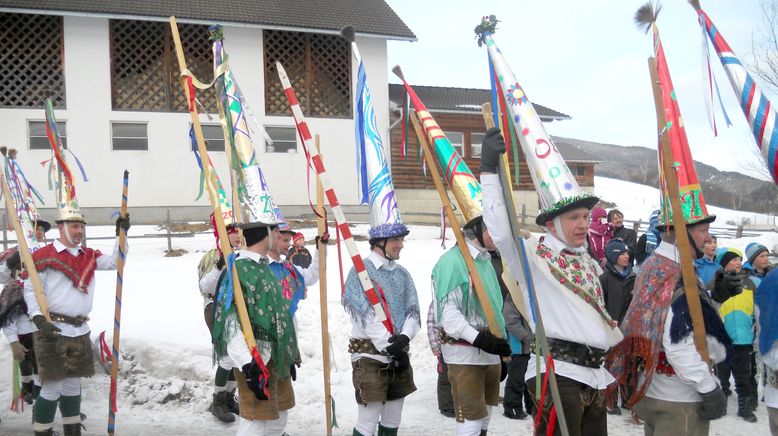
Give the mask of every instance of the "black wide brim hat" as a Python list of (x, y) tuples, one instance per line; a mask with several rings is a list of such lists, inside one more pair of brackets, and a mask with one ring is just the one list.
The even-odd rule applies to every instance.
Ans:
[(599, 198), (590, 194), (583, 193), (573, 197), (564, 198), (556, 203), (551, 207), (541, 211), (535, 220), (536, 224), (540, 226), (545, 226), (547, 222), (552, 220), (556, 217), (561, 215), (566, 212), (580, 208), (585, 208), (590, 210), (599, 202)]
[(52, 227), (50, 223), (44, 220), (40, 219), (36, 221), (35, 220), (35, 225), (36, 229), (39, 226), (43, 227), (44, 231), (44, 233), (48, 232), (51, 228)]

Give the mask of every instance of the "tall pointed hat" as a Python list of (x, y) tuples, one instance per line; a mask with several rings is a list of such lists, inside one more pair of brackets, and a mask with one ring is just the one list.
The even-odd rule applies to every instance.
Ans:
[[(200, 171), (200, 191), (195, 200), (199, 199), (202, 195), (205, 184), (207, 183), (215, 194), (220, 205), (222, 213), (221, 219), (226, 228), (236, 225), (235, 213), (229, 196), (223, 185), (209, 156), (206, 156), (212, 180), (206, 180), (206, 172), (204, 168), (202, 156), (200, 155), (193, 128), (189, 132), (191, 147)], [(212, 212), (213, 228), (216, 229), (216, 222)], [(218, 245), (218, 234), (217, 236), (217, 247)]]
[[(728, 77), (736, 96), (740, 102), (741, 108), (751, 128), (751, 132), (754, 137), (761, 156), (765, 163), (772, 177), (774, 183), (778, 184), (778, 117), (775, 108), (761, 91), (752, 77), (732, 50), (723, 36), (707, 14), (700, 6), (699, 0), (689, 0), (698, 14), (700, 27), (710, 40), (717, 54)], [(704, 42), (707, 52), (707, 42)]]
[(35, 229), (37, 225), (42, 225), (46, 230), (50, 229), (50, 224), (41, 219), (35, 201), (35, 197), (43, 205), (43, 199), (39, 192), (30, 184), (17, 160), (17, 152), (14, 148), (9, 150), (4, 147), (0, 147), (0, 153), (4, 158), (4, 173), (9, 192), (15, 207), (15, 212), (18, 218), (28, 246), (32, 250), (38, 248), (40, 242), (35, 239)]
[(480, 45), (486, 44), (494, 88), (501, 90), (498, 99), (502, 100), (500, 106), (505, 108), (505, 116), (510, 122), (519, 139), (532, 179), (541, 203), (541, 210), (536, 219), (536, 224), (542, 226), (557, 216), (567, 211), (582, 207), (590, 209), (599, 201), (597, 197), (582, 191), (553, 141), (546, 131), (538, 115), (496, 44), (493, 36), (497, 21), (494, 16), (484, 18), (482, 22), (476, 29)]
[(390, 170), (385, 156), (383, 143), (376, 119), (371, 95), (367, 82), (365, 67), (355, 41), (354, 28), (350, 26), (341, 30), (341, 36), (350, 42), (354, 58), (358, 65), (358, 78), (356, 92), (356, 108), (355, 131), (357, 154), (357, 167), (359, 179), (360, 200), (362, 204), (370, 204), (370, 225), (369, 238), (374, 239), (392, 238), (406, 235), (410, 232), (402, 221), (394, 189)]
[(72, 221), (86, 223), (85, 219), (80, 209), (76, 194), (74, 183), (74, 177), (66, 158), (65, 153), (66, 149), (63, 144), (57, 128), (56, 121), (51, 100), (46, 101), (46, 108), (45, 112), (46, 120), (46, 133), (52, 148), (53, 157), (51, 161), (50, 175), (53, 176), (53, 184), (57, 203), (58, 215), (55, 221), (58, 223)]
[(223, 45), (222, 26), (210, 26), (211, 37), (214, 53), (214, 66), (220, 102), (220, 117), (225, 136), (233, 179), (233, 183), (236, 187), (240, 212), (240, 228), (249, 228), (280, 225), (281, 221), (276, 212), (278, 208), (271, 195), (267, 183), (257, 160), (248, 124), (246, 119), (247, 113), (245, 103), (237, 83), (227, 61), (228, 57)]
[[(667, 62), (656, 23), (656, 18), (661, 8), (654, 9), (653, 5), (649, 3), (639, 9), (635, 17), (638, 24), (644, 26), (646, 31), (652, 30), (658, 80), (661, 91), (666, 125), (660, 135), (669, 135), (673, 164), (675, 168), (678, 181), (682, 211), (685, 222), (689, 225), (713, 222), (717, 217), (708, 213), (707, 207), (696, 172), (677, 98), (677, 94), (673, 86)], [(672, 214), (666, 180), (662, 172), (660, 163), (661, 210), (658, 228), (667, 228), (668, 224), (672, 227)], [(658, 147), (659, 163), (663, 162), (662, 147)]]
[(416, 93), (404, 78), (398, 65), (391, 70), (402, 80), (411, 102), (421, 121), (422, 128), (426, 133), (427, 139), (434, 148), (436, 157), (445, 175), (447, 181), (466, 223), (469, 223), (482, 215), (482, 192), (480, 184), (468, 167), (462, 157), (454, 148)]

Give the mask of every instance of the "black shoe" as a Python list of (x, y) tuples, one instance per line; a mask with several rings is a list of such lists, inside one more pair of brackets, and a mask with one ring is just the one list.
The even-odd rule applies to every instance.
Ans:
[(226, 404), (227, 408), (230, 412), (234, 414), (239, 415), (239, 404), (235, 396), (235, 390), (227, 391), (226, 400)]
[(450, 418), (454, 418), (455, 416), (455, 411), (453, 410), (441, 410), (440, 413), (444, 416)]
[(528, 418), (528, 414), (519, 408), (514, 408), (516, 409), (508, 409), (504, 410), (503, 416), (504, 416), (510, 419), (519, 420), (523, 420), (527, 418)]

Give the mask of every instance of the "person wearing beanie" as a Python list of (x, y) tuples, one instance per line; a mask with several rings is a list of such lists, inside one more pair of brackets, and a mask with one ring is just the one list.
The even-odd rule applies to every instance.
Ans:
[(746, 247), (743, 268), (757, 287), (761, 281), (774, 267), (769, 260), (769, 250), (763, 245), (756, 242), (748, 243), (747, 247)]
[[(630, 250), (627, 244), (619, 239), (613, 239), (605, 246), (605, 255), (607, 262), (603, 272), (599, 277), (605, 302), (605, 307), (612, 318), (621, 324), (632, 300), (632, 293), (634, 285), (635, 277), (630, 260)], [(618, 415), (622, 414), (618, 405), (618, 391), (615, 385), (611, 385), (606, 391), (606, 402), (608, 413)]]
[(302, 233), (297, 232), (292, 236), (293, 244), (288, 250), (286, 254), (287, 259), (294, 265), (302, 268), (306, 268), (310, 267), (312, 263), (317, 267), (319, 266), (312, 262), (312, 256), (309, 250), (305, 246), (305, 239)]
[(711, 234), (711, 240), (706, 242), (702, 249), (703, 255), (701, 258), (696, 259), (694, 263), (697, 276), (704, 285), (706, 290), (710, 291), (714, 283), (713, 280), (716, 275), (717, 271), (721, 270), (721, 265), (717, 262), (715, 260), (717, 249), (717, 237)]
[(754, 350), (754, 295), (756, 288), (753, 282), (742, 269), (743, 253), (738, 249), (726, 247), (722, 247), (717, 250), (715, 259), (722, 269), (724, 274), (739, 275), (742, 281), (742, 292), (725, 300), (719, 309), (726, 330), (732, 342), (733, 352), (730, 361), (721, 362), (715, 367), (724, 393), (730, 396), (730, 375), (734, 375), (735, 383), (735, 388), (738, 398), (738, 408), (737, 415), (746, 421), (752, 423), (758, 421), (754, 413), (758, 403), (756, 375), (756, 364)]

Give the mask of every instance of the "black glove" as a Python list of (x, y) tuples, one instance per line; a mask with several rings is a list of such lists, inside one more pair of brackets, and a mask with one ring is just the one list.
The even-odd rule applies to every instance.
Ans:
[(268, 380), (263, 373), (256, 361), (252, 360), (251, 362), (244, 365), (241, 370), (245, 378), (248, 387), (254, 394), (258, 400), (269, 400), (269, 391), (267, 391), (269, 385)]
[(225, 266), (226, 262), (223, 254), (221, 254), (215, 265), (218, 270), (222, 270)]
[(718, 386), (712, 391), (701, 395), (702, 399), (702, 406), (699, 413), (702, 418), (710, 420), (714, 420), (722, 417), (726, 415), (727, 407), (727, 399), (720, 386)]
[(6, 259), (6, 266), (9, 270), (13, 271), (17, 270), (21, 270), (21, 260), (20, 251), (17, 249), (13, 254)]
[(33, 322), (41, 333), (46, 339), (54, 339), (58, 337), (61, 330), (57, 327), (51, 322), (46, 320), (43, 315), (37, 315), (33, 317)]
[(481, 331), (472, 343), (472, 345), (488, 353), (503, 356), (511, 356), (511, 351), (509, 343), (504, 339), (495, 336), (488, 331)]
[(118, 237), (120, 233), (120, 229), (124, 229), (126, 234), (129, 229), (131, 225), (130, 222), (130, 215), (128, 212), (125, 218), (120, 215), (116, 220), (115, 227), (115, 233)]
[(324, 245), (328, 244), (330, 238), (330, 234), (326, 231), (320, 236), (316, 235), (315, 240), (315, 245), (318, 250), (318, 248), (320, 243)]
[(500, 378), (500, 382), (504, 381), (507, 378), (508, 374), (508, 367), (507, 363), (503, 360), (501, 358), (500, 362), (501, 368)]
[(410, 339), (404, 334), (391, 336), (387, 341), (391, 344), (386, 347), (386, 351), (389, 356), (396, 358), (402, 353), (406, 352)]
[(743, 280), (738, 274), (733, 271), (731, 272), (724, 272), (721, 270), (717, 270), (715, 277), (715, 282), (711, 294), (712, 298), (719, 303), (723, 303), (731, 297), (742, 293), (743, 289)]
[(296, 369), (297, 368), (297, 364), (294, 363), (290, 365), (290, 373), (292, 381), (296, 381), (297, 376)]
[(393, 357), (393, 363), (395, 367), (398, 372), (402, 372), (410, 367), (410, 363), (409, 356), (407, 352), (403, 352), (398, 355), (399, 356)]
[(506, 145), (499, 129), (495, 127), (488, 130), (486, 133), (482, 143), (481, 157), (479, 171), (482, 172), (497, 173), (497, 168), (501, 158), (500, 155), (506, 151)]

